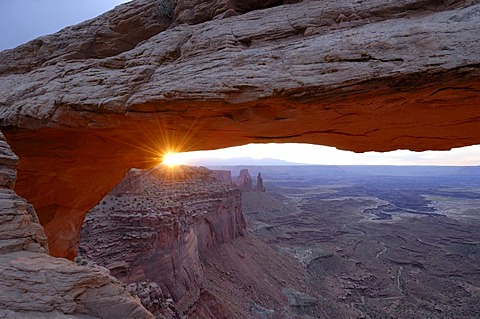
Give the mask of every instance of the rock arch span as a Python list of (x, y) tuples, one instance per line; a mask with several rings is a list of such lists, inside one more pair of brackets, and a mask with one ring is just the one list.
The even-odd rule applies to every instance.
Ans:
[(33, 204), (49, 240), (50, 254), (73, 259), (77, 248), (79, 228), (87, 211), (115, 185), (131, 167), (147, 167), (153, 165), (161, 152), (172, 147), (183, 151), (212, 149), (255, 142), (301, 142), (328, 145), (358, 152), (370, 151), (446, 149), (480, 143), (480, 33), (480, 5), (478, 1), (435, 1), (421, 0), (352, 2), (348, 1), (303, 1), (266, 8), (253, 8), (229, 12), (220, 9), (217, 15), (207, 11), (202, 0), (196, 2), (197, 14), (187, 16), (179, 7), (169, 15), (159, 14), (154, 0), (130, 2), (98, 18), (0, 53), (0, 113), (2, 129), (8, 142), (19, 158), (16, 192)]

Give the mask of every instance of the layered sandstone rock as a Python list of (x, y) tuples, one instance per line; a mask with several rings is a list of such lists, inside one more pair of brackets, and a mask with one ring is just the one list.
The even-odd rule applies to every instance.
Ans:
[(160, 314), (171, 311), (166, 300), (172, 298), (175, 302), (175, 313), (179, 316), (192, 314), (204, 307), (214, 313), (223, 307), (214, 298), (210, 300), (211, 305), (202, 301), (208, 294), (201, 260), (207, 249), (213, 246), (228, 242), (245, 233), (245, 223), (241, 210), (241, 196), (239, 190), (232, 185), (217, 180), (214, 173), (204, 168), (182, 167), (174, 169), (161, 168), (151, 171), (131, 171), (119, 185), (127, 185), (132, 179), (141, 181), (145, 190), (139, 194), (136, 188), (131, 190), (125, 189), (125, 194), (112, 193), (107, 196), (88, 214), (83, 226), (80, 253), (84, 256), (109, 269), (112, 274), (120, 280), (129, 284), (148, 281), (159, 285), (153, 293), (158, 303), (153, 303), (150, 291), (139, 296), (150, 309)]
[(11, 150), (0, 132), (0, 317), (5, 318), (146, 318), (152, 318), (151, 314), (140, 305), (139, 301), (134, 299), (110, 276), (97, 269), (78, 266), (68, 260), (49, 256), (46, 238), (42, 227), (39, 223), (34, 208), (12, 190), (15, 180), (15, 166), (18, 159)]
[[(266, 0), (264, 1), (250, 0), (184, 0), (178, 0), (176, 4), (174, 12), (175, 16), (175, 23), (197, 24), (215, 19), (222, 19), (252, 11), (271, 7), (281, 5), (283, 1), (281, 0)], [(163, 1), (166, 2), (174, 2), (172, 1)]]
[(480, 143), (478, 119), (480, 115), (480, 33), (480, 4), (478, 0), (452, 1), (425, 0), (319, 1), (245, 1), (215, 0), (208, 8), (204, 0), (170, 2), (151, 0), (136, 0), (100, 17), (13, 49), (0, 52), (0, 119), (7, 139), (20, 158), (16, 191), (34, 205), (47, 234), (51, 253), (57, 256), (75, 257), (80, 225), (85, 215), (131, 168), (151, 166), (168, 147), (178, 150), (210, 149), (256, 142), (308, 142), (357, 151), (407, 149), (415, 150), (442, 149)]

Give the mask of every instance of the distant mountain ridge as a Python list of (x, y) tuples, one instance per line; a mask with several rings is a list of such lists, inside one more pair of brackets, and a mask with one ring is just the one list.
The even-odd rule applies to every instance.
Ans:
[(304, 164), (295, 163), (282, 160), (274, 159), (270, 158), (256, 159), (249, 157), (243, 157), (239, 158), (222, 159), (218, 158), (205, 158), (197, 159), (193, 161), (188, 163), (188, 165), (203, 166), (211, 167), (220, 166), (237, 166), (240, 162), (242, 166), (243, 165), (268, 166), (291, 166), (302, 165)]

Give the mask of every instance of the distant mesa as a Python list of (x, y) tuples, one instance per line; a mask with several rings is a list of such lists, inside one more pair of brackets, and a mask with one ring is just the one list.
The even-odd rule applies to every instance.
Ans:
[(198, 166), (216, 167), (221, 166), (235, 166), (239, 165), (258, 166), (283, 166), (302, 165), (302, 164), (271, 158), (256, 159), (249, 157), (241, 157), (239, 158), (232, 158), (228, 159), (216, 158), (202, 158), (196, 159), (190, 164)]
[(211, 170), (213, 176), (215, 180), (221, 183), (228, 184), (233, 184), (232, 178), (231, 171), (227, 170)]

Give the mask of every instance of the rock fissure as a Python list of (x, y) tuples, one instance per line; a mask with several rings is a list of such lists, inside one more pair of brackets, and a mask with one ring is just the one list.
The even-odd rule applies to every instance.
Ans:
[(448, 90), (455, 90), (453, 91), (461, 90), (469, 92), (475, 92), (480, 93), (480, 90), (470, 87), (444, 87), (446, 88), (442, 88), (438, 89), (429, 96), (431, 96), (435, 95), (443, 91)]

